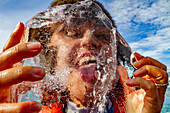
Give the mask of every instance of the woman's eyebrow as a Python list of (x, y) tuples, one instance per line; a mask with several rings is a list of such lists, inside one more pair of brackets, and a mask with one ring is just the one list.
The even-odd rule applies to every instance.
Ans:
[(50, 31), (53, 32), (58, 32), (66, 26), (62, 23), (56, 23), (49, 26), (50, 27)]
[(103, 26), (98, 26), (95, 28), (98, 32), (99, 31), (111, 32), (111, 29), (107, 28), (109, 27)]

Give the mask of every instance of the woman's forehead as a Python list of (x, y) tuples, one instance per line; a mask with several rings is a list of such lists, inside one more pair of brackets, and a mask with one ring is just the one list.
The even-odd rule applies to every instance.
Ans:
[(87, 21), (88, 20), (95, 20), (98, 25), (102, 26), (104, 25), (110, 28), (113, 28), (112, 21), (111, 21), (97, 4), (91, 1), (83, 1), (73, 4), (69, 4), (53, 7), (50, 8), (38, 14), (30, 20), (27, 22), (26, 26), (28, 26), (32, 28), (40, 28), (44, 26), (49, 26), (47, 25), (59, 22), (63, 22), (64, 21), (72, 24), (73, 25), (78, 25)]
[(93, 29), (96, 30), (94, 29), (98, 30), (100, 29), (111, 30), (111, 28), (106, 25), (102, 20), (97, 19), (93, 20), (89, 19), (90, 20), (83, 18), (74, 18), (74, 19), (67, 21), (63, 22), (65, 28), (66, 27), (69, 29), (76, 29), (80, 30), (86, 28)]

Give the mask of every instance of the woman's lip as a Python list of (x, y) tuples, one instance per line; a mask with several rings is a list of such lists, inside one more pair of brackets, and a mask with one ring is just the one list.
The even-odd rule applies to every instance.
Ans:
[(91, 56), (98, 56), (98, 53), (94, 51), (91, 51), (83, 53), (76, 59), (75, 63), (77, 67), (78, 66), (80, 59), (84, 57)]

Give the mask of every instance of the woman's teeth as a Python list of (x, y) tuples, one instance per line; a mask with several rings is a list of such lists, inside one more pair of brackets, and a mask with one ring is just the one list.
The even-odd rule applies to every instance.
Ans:
[(90, 62), (90, 61), (95, 62), (96, 62), (96, 57), (94, 56), (86, 56), (82, 58), (81, 58), (79, 62), (79, 66), (81, 66)]

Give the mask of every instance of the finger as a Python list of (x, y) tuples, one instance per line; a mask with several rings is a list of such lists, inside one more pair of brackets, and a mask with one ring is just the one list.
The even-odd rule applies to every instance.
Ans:
[(147, 75), (148, 75), (153, 78), (154, 82), (158, 84), (161, 84), (168, 83), (168, 73), (165, 71), (157, 67), (149, 65), (146, 65), (144, 66), (139, 69), (135, 71), (134, 70), (133, 76), (136, 77), (143, 77)]
[(149, 108), (153, 108), (153, 106), (154, 106), (159, 109), (161, 109), (162, 103), (164, 102), (160, 101), (158, 92), (156, 87), (154, 83), (143, 78), (138, 77), (133, 79), (129, 79), (126, 81), (126, 85), (130, 86), (131, 87), (139, 87), (143, 89), (146, 93), (144, 99), (144, 107)]
[[(133, 74), (135, 77), (142, 77), (146, 75), (147, 75), (152, 78), (154, 79), (151, 79), (155, 82), (153, 83), (162, 84), (168, 83), (168, 73), (165, 71), (160, 69), (160, 68), (154, 66), (148, 65), (146, 65), (141, 68), (135, 71)], [(164, 97), (167, 87), (168, 86), (163, 86), (165, 87), (158, 87), (158, 91), (160, 100), (163, 102), (164, 102)]]
[(166, 71), (167, 71), (167, 67), (165, 65), (154, 59), (149, 57), (145, 57), (143, 58), (138, 61), (134, 62), (134, 66), (137, 68), (139, 68), (145, 65), (152, 65), (162, 69)]
[(18, 62), (23, 60), (23, 58), (27, 58), (32, 57), (38, 54), (42, 49), (42, 47), (40, 43), (36, 42), (30, 42), (28, 43), (22, 43), (18, 44), (15, 46), (5, 51), (1, 54), (0, 55), (0, 66), (1, 64), (0, 70), (3, 70), (9, 68), (14, 64)]
[(27, 102), (19, 103), (5, 104), (7, 103), (3, 104), (0, 104), (0, 113), (37, 113), (42, 109), (42, 105), (40, 103), (33, 101), (29, 101)]
[(143, 78), (137, 77), (135, 78), (126, 80), (126, 85), (130, 86), (131, 87), (139, 87), (145, 90), (145, 91), (147, 95), (147, 96), (151, 97), (156, 98), (158, 94), (156, 91), (157, 91), (156, 87), (154, 83)]
[(19, 43), (24, 30), (24, 24), (20, 22), (19, 22), (15, 29), (12, 33), (9, 39), (3, 49), (3, 51), (8, 50), (6, 49), (10, 48)]
[(129, 79), (128, 73), (125, 67), (120, 65), (118, 66), (117, 67), (117, 71), (119, 75), (120, 79), (121, 82), (124, 83), (125, 83), (126, 80)]
[(3, 71), (0, 72), (0, 87), (2, 88), (11, 86), (11, 85), (19, 83), (23, 81), (34, 81), (41, 80), (45, 75), (45, 70), (41, 68), (37, 67), (25, 66), (23, 67), (17, 67), (13, 68)]
[(145, 57), (139, 54), (140, 53), (135, 52), (134, 55), (136, 60), (138, 61), (142, 59), (143, 58)]

